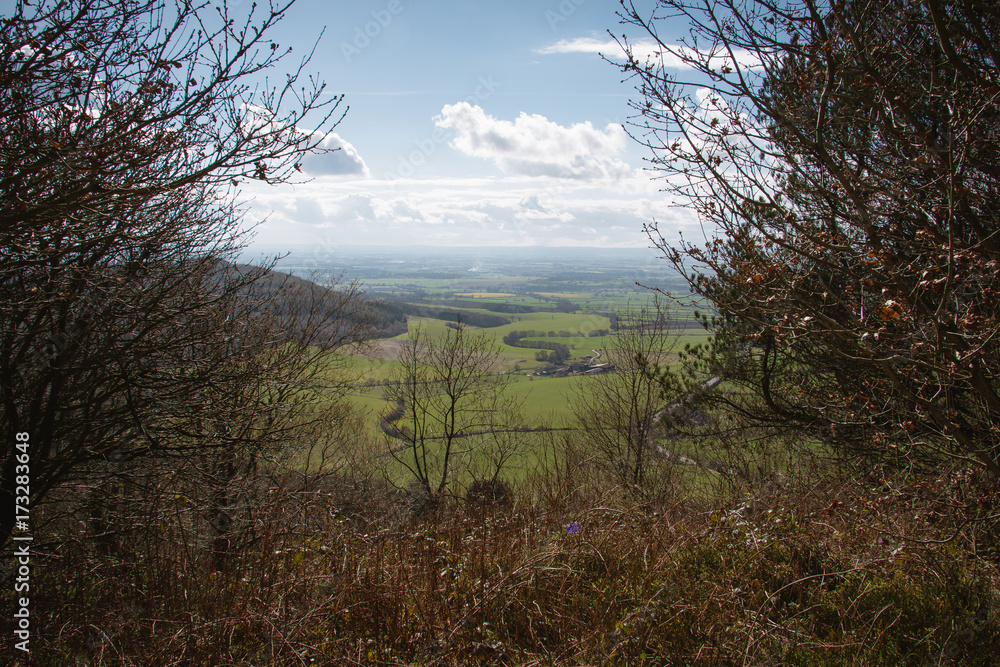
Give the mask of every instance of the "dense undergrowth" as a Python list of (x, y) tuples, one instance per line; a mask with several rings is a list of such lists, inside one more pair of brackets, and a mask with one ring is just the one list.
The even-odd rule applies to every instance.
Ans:
[(931, 483), (883, 485), (817, 477), (694, 502), (671, 492), (645, 502), (596, 490), (604, 488), (567, 467), (520, 489), (512, 501), (495, 504), (452, 499), (417, 513), (389, 488), (362, 483), (261, 485), (255, 509), (221, 562), (188, 500), (164, 486), (166, 502), (156, 520), (109, 544), (81, 538), (50, 546), (34, 572), (36, 629), (31, 665), (644, 665), (979, 665), (1000, 663), (1000, 595), (991, 492), (980, 493), (980, 521), (948, 514), (945, 502), (965, 492), (966, 481), (959, 472)]

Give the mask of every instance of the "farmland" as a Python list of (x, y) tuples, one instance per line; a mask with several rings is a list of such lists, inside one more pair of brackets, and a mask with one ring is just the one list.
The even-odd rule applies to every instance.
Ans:
[[(495, 372), (517, 375), (507, 388), (524, 406), (524, 418), (532, 424), (565, 422), (570, 388), (585, 378), (536, 376), (549, 362), (536, 360), (537, 345), (565, 344), (569, 362), (599, 355), (615, 344), (613, 317), (629, 309), (653, 308), (656, 295), (652, 286), (676, 296), (687, 297), (676, 275), (668, 271), (652, 250), (638, 249), (523, 248), (519, 249), (436, 248), (432, 250), (365, 247), (321, 253), (309, 248), (292, 253), (277, 266), (281, 270), (322, 282), (325, 276), (338, 276), (343, 281), (359, 280), (367, 294), (413, 312), (407, 315), (407, 332), (381, 340), (354, 362), (359, 385), (353, 395), (359, 406), (374, 415), (387, 409), (381, 386), (399, 367), (395, 359), (401, 343), (418, 328), (439, 340), (459, 319), (472, 331), (493, 337), (499, 348)], [(670, 331), (676, 346), (705, 342), (705, 330), (693, 320), (694, 308), (686, 298), (668, 299), (659, 294), (660, 304), (671, 312)], [(526, 333), (518, 347), (502, 342), (512, 331)], [(490, 326), (476, 326), (477, 316), (492, 317)]]
[[(573, 404), (587, 396), (596, 379), (585, 371), (601, 364), (620, 343), (616, 331), (619, 317), (630, 311), (655, 312), (657, 305), (669, 316), (664, 333), (668, 351), (654, 361), (664, 366), (677, 362), (673, 350), (707, 341), (706, 331), (694, 319), (695, 308), (685, 292), (677, 293), (678, 281), (646, 250), (531, 249), (482, 252), (476, 249), (393, 250), (374, 248), (317, 258), (314, 252), (305, 262), (292, 253), (277, 268), (322, 283), (325, 276), (337, 276), (342, 283), (357, 280), (368, 295), (405, 314), (405, 324), (366, 347), (352, 348), (349, 401), (362, 415), (366, 433), (376, 442), (385, 439), (382, 417), (396, 409), (391, 387), (404, 375), (399, 356), (407, 341), (419, 332), (440, 343), (460, 325), (472, 338), (483, 337), (497, 350), (489, 372), (502, 380), (503, 399), (518, 407), (507, 428), (528, 429), (519, 437), (518, 456), (504, 467), (509, 481), (523, 480), (560, 432), (577, 427)], [(469, 452), (454, 460), (456, 480), (489, 463)], [(404, 465), (383, 454), (389, 476), (401, 484), (408, 477)], [(671, 298), (650, 288), (674, 291)], [(428, 446), (435, 455), (440, 444), (435, 441)], [(558, 363), (549, 357), (559, 351)]]

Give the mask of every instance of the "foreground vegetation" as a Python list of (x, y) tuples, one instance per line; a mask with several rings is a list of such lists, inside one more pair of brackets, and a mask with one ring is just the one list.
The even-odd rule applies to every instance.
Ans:
[(965, 526), (940, 508), (968, 482), (961, 475), (892, 490), (875, 479), (856, 483), (802, 469), (782, 483), (717, 493), (699, 502), (685, 496), (683, 485), (645, 504), (603, 490), (609, 486), (569, 449), (558, 447), (560, 454), (528, 484), (495, 502), (452, 499), (424, 515), (413, 514), (402, 495), (369, 481), (319, 477), (254, 489), (255, 513), (243, 547), (222, 570), (199, 548), (197, 509), (174, 498), (181, 489), (163, 485), (156, 518), (133, 525), (129, 535), (100, 551), (89, 537), (69, 539), (39, 575), (38, 592), (47, 614), (41, 619), (35, 665), (304, 665), (731, 665), (735, 664), (858, 665), (994, 664), (1000, 632), (995, 524)]

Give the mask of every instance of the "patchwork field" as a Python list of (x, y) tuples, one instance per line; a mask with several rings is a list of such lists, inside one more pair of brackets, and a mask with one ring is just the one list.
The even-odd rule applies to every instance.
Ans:
[[(461, 323), (467, 334), (487, 337), (499, 350), (491, 372), (507, 381), (503, 397), (519, 406), (517, 422), (508, 426), (526, 430), (519, 435), (519, 462), (512, 461), (505, 467), (514, 478), (542, 458), (562, 432), (574, 428), (573, 402), (586, 394), (595, 378), (583, 374), (565, 375), (568, 363), (600, 364), (620, 344), (615, 332), (618, 319), (641, 309), (653, 314), (658, 306), (668, 317), (667, 350), (657, 361), (665, 366), (677, 362), (676, 350), (707, 341), (706, 331), (694, 320), (695, 306), (689, 298), (671, 298), (640, 285), (653, 286), (684, 296), (683, 284), (640, 251), (606, 253), (576, 249), (550, 249), (547, 254), (477, 253), (470, 249), (436, 249), (433, 253), (403, 252), (391, 256), (381, 249), (369, 256), (362, 253), (341, 257), (329, 267), (347, 280), (359, 279), (370, 296), (380, 298), (405, 314), (407, 332), (378, 340), (350, 355), (350, 402), (364, 417), (365, 430), (373, 439), (384, 442), (382, 458), (395, 477), (406, 478), (405, 467), (385, 454), (395, 442), (382, 431), (381, 418), (396, 409), (396, 401), (387, 399), (388, 384), (402, 376), (399, 354), (407, 340), (419, 332), (434, 341), (441, 341)], [(539, 359), (558, 347), (562, 350), (562, 367)], [(468, 471), (483, 463), (472, 458), (455, 462), (459, 469)]]

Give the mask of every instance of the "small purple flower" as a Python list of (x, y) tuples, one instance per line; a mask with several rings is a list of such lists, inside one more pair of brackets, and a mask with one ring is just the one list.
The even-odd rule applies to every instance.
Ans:
[(575, 534), (579, 532), (582, 527), (580, 523), (576, 522), (573, 522), (566, 526), (566, 530), (567, 534)]

